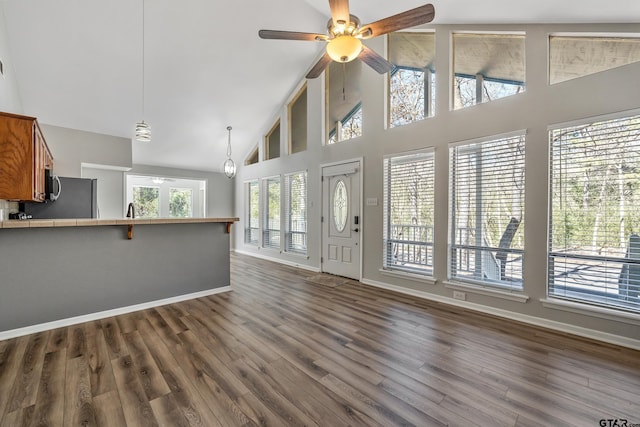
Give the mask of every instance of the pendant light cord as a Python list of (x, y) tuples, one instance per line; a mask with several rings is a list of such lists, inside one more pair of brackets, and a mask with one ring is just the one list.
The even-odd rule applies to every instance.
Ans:
[(142, 116), (144, 121), (145, 109), (145, 0), (142, 0), (142, 77)]
[(228, 141), (227, 154), (227, 158), (230, 158), (231, 156), (231, 133), (232, 127), (230, 126), (227, 127), (228, 133)]

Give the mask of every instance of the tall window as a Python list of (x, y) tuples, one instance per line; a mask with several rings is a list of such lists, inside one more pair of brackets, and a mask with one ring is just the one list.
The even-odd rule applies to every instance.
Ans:
[(615, 68), (636, 62), (640, 62), (640, 35), (636, 34), (607, 35), (599, 34), (585, 35), (565, 34), (554, 34), (549, 36), (549, 83), (553, 84)]
[(388, 35), (388, 43), (389, 59), (397, 68), (389, 75), (389, 127), (395, 127), (421, 120), (434, 114), (435, 98), (435, 70), (434, 66), (435, 52), (435, 33), (417, 32), (395, 32)]
[(280, 249), (280, 189), (281, 185), (279, 176), (268, 178), (263, 181), (265, 186), (264, 209), (263, 247), (278, 249)]
[(288, 109), (289, 115), (289, 154), (292, 154), (307, 150), (307, 88), (306, 84), (304, 86), (289, 105)]
[(522, 270), (524, 251), (524, 182), (525, 134), (519, 133), (492, 139), (479, 140), (457, 144), (450, 147), (450, 238), (449, 275), (451, 279), (517, 290), (522, 290)]
[(433, 229), (434, 207), (434, 154), (432, 150), (417, 153), (389, 156), (384, 159), (384, 235), (383, 264), (385, 269), (406, 271), (429, 275), (433, 275)]
[(482, 34), (454, 33), (453, 38), (454, 73), (453, 86), (453, 109), (459, 109), (523, 92), (525, 88), (525, 34)]
[(362, 113), (360, 80), (362, 65), (361, 61), (352, 61), (345, 64), (333, 62), (329, 65), (326, 72), (326, 121), (327, 143), (330, 144), (351, 139), (362, 135)]
[(307, 171), (286, 175), (285, 178), (285, 195), (286, 199), (285, 204), (286, 208), (285, 217), (286, 222), (285, 243), (285, 251), (303, 254), (307, 253)]
[(551, 187), (549, 241), (549, 267), (548, 290), (549, 296), (640, 312), (640, 208), (640, 115), (631, 116), (555, 129), (550, 132), (551, 147), (550, 172)]
[(258, 181), (256, 180), (245, 183), (245, 243), (254, 245), (258, 245), (259, 241), (259, 188)]

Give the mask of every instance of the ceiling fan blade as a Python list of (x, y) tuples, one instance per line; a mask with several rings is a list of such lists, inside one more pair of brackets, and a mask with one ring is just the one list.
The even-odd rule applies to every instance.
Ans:
[(430, 22), (434, 19), (435, 13), (434, 8), (432, 4), (427, 4), (383, 19), (363, 26), (358, 30), (358, 34), (363, 39), (367, 39), (419, 25)]
[(307, 79), (313, 79), (319, 77), (320, 75), (332, 61), (331, 57), (325, 52), (325, 53), (315, 65), (311, 69), (306, 76)]
[(259, 37), (263, 39), (271, 39), (292, 40), (315, 41), (325, 41), (329, 38), (326, 35), (320, 34), (297, 32), (291, 31), (269, 30), (259, 30)]
[(330, 9), (333, 22), (334, 26), (338, 26), (338, 21), (344, 21), (342, 25), (349, 23), (350, 21), (349, 4), (349, 0), (329, 0)]
[(385, 59), (374, 51), (367, 47), (363, 45), (363, 48), (361, 52), (358, 57), (360, 59), (379, 73), (382, 74), (392, 71), (395, 67), (394, 65)]

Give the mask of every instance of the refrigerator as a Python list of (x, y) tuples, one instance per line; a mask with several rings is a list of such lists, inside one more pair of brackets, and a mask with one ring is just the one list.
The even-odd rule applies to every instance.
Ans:
[(34, 219), (52, 219), (75, 218), (98, 218), (97, 195), (97, 179), (59, 177), (60, 181), (60, 196), (54, 201), (49, 201), (41, 203), (24, 202), (24, 213), (31, 216)]

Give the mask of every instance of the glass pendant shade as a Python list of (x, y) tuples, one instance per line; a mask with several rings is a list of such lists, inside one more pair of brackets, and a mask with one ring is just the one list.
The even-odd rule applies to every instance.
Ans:
[(224, 172), (227, 177), (231, 179), (236, 176), (237, 168), (234, 162), (231, 158), (231, 134), (232, 126), (227, 126), (228, 134), (227, 157), (224, 163)]
[(233, 178), (236, 174), (236, 166), (234, 162), (231, 158), (228, 158), (224, 163), (224, 171), (225, 175), (229, 178)]
[(350, 62), (358, 56), (362, 50), (362, 44), (361, 40), (349, 35), (342, 35), (336, 37), (329, 42), (326, 47), (326, 51), (328, 54), (334, 61), (343, 63)]
[(142, 142), (151, 142), (151, 130), (149, 124), (145, 123), (143, 119), (143, 121), (136, 123), (135, 134), (135, 140)]

